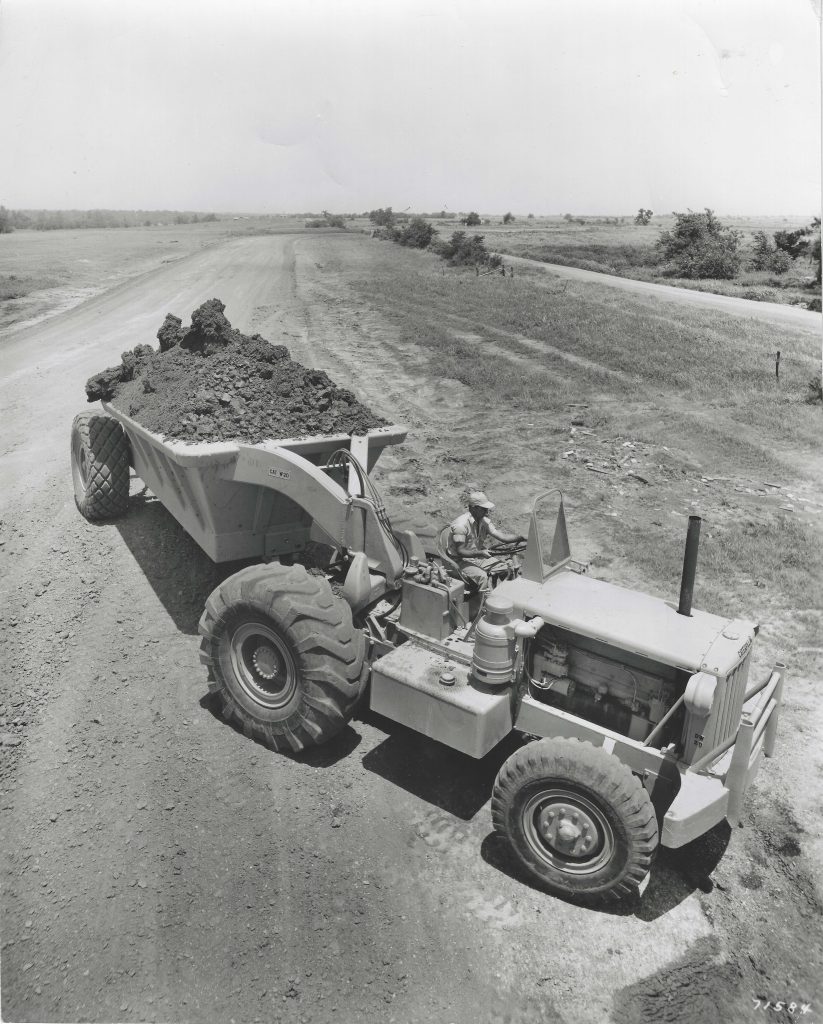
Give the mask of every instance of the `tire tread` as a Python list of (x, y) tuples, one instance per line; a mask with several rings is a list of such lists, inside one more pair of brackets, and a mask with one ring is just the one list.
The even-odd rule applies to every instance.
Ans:
[(129, 496), (130, 462), (130, 449), (128, 439), (121, 424), (111, 416), (97, 413), (84, 412), (77, 415), (73, 421), (71, 454), (74, 461), (75, 439), (87, 450), (87, 483), (84, 491), (75, 480), (75, 501), (80, 512), (87, 520), (95, 522), (119, 517), (127, 511)]
[[(529, 743), (509, 757), (500, 769), (494, 788), (491, 805), (493, 827), (505, 837), (517, 859), (530, 875), (551, 891), (560, 895), (588, 899), (624, 898), (634, 893), (649, 871), (657, 849), (658, 837), (657, 817), (647, 792), (628, 767), (613, 756), (585, 741), (570, 739), (544, 739)], [(625, 830), (627, 851), (625, 862), (616, 877), (598, 877), (593, 881), (587, 876), (565, 876), (540, 862), (519, 834), (517, 797), (523, 787), (542, 778), (565, 779), (597, 795), (612, 806)]]
[[(245, 568), (222, 583), (209, 597), (197, 628), (201, 636), (200, 660), (208, 669), (210, 691), (219, 696), (225, 717), (253, 735), (255, 739), (274, 750), (298, 753), (303, 748), (324, 742), (343, 729), (364, 689), (367, 672), (364, 634), (353, 625), (349, 605), (333, 594), (326, 577), (309, 574), (303, 566), (274, 563)], [(223, 677), (217, 647), (226, 640), (228, 620), (239, 606), (268, 614), (286, 635), (297, 659), (301, 694), (297, 710), (282, 721), (256, 719), (238, 702)]]

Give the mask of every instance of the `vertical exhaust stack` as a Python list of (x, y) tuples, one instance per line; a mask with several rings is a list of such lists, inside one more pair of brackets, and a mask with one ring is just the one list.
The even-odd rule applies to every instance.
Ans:
[(689, 521), (683, 565), (678, 613), (685, 616), (691, 616), (692, 602), (697, 560), (701, 522), (701, 516), (691, 515)]

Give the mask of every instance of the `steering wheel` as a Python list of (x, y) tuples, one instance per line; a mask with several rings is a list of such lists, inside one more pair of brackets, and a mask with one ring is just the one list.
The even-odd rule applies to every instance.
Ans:
[(523, 552), (527, 546), (528, 541), (518, 541), (507, 543), (500, 543), (492, 547), (487, 548), (491, 555), (501, 555), (506, 556)]

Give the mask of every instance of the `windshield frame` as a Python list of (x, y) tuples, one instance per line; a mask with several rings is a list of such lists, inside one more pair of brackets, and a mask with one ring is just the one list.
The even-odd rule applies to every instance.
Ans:
[[(522, 563), (521, 576), (526, 579), (541, 583), (566, 566), (572, 560), (566, 525), (563, 493), (558, 489), (551, 489), (540, 493), (533, 500), (527, 544)], [(559, 495), (559, 503), (548, 563), (544, 562), (542, 541), (537, 511), (539, 504), (546, 498), (554, 494)]]

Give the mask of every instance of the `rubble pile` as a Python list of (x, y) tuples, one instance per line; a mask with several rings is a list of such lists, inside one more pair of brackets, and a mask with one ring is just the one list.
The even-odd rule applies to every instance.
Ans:
[(170, 438), (193, 442), (235, 440), (255, 443), (268, 439), (283, 439), (325, 434), (361, 434), (387, 422), (359, 402), (351, 391), (337, 386), (325, 372), (307, 368), (292, 360), (286, 346), (271, 344), (258, 334), (247, 336), (233, 328), (224, 314), (225, 305), (218, 299), (210, 299), (192, 313), (190, 328), (184, 328), (181, 319), (169, 313), (158, 331), (159, 350), (144, 344), (122, 355), (120, 364), (94, 376), (85, 384), (88, 401), (106, 400), (148, 429)]

